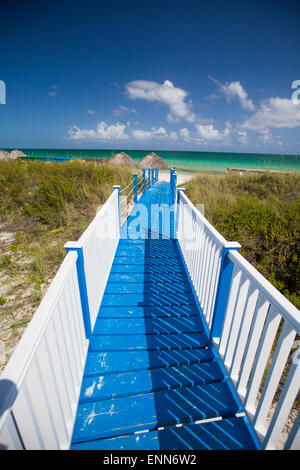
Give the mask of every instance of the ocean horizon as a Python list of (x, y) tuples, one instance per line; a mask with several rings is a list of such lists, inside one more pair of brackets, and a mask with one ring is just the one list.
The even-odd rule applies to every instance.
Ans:
[[(106, 149), (30, 149), (22, 148), (21, 150), (29, 157), (62, 157), (100, 159), (112, 158), (114, 154), (122, 151), (128, 153), (136, 163), (145, 156), (153, 151), (164, 159), (170, 167), (176, 166), (177, 170), (188, 173), (192, 173), (204, 171), (213, 172), (220, 172), (224, 173), (229, 168), (237, 168), (262, 169), (282, 171), (295, 171), (300, 173), (300, 155), (250, 153), (216, 152), (192, 151), (154, 150)], [(5, 149), (9, 151), (14, 149)]]

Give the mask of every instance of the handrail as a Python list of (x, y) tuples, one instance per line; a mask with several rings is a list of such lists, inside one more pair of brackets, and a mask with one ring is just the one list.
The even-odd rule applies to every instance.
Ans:
[[(95, 324), (105, 287), (120, 236), (120, 218), (119, 195), (119, 188), (116, 188), (107, 200), (101, 207), (96, 216), (77, 242), (68, 242), (65, 246), (67, 250), (76, 250), (79, 255), (79, 269), (83, 273), (79, 277), (81, 284), (82, 303), (85, 319), (88, 324), (87, 333), (89, 337)], [(87, 300), (82, 299), (87, 296)]]
[(0, 447), (5, 448), (48, 449), (60, 449), (69, 447), (83, 372), (88, 343), (85, 338), (80, 303), (76, 269), (77, 254), (73, 252), (67, 254), (41, 303), (1, 376), (0, 385), (1, 406), (0, 415)]
[[(290, 413), (299, 390), (300, 380), (300, 358), (293, 359), (292, 351), (296, 335), (300, 335), (300, 311), (292, 304), (246, 260), (238, 252), (229, 252), (228, 258), (233, 264), (233, 272), (220, 341), (217, 347), (227, 369), (262, 444), (263, 448), (276, 450), (282, 429), (289, 418), (292, 422)], [(288, 446), (295, 445), (291, 438)], [(269, 424), (268, 420), (268, 414), (272, 417)]]
[(213, 226), (205, 217), (195, 206), (189, 199), (183, 191), (180, 191), (179, 194), (180, 201), (188, 205), (188, 206), (195, 216), (198, 222), (199, 222), (205, 226), (209, 233), (217, 244), (222, 247), (226, 245), (228, 243), (227, 241)]
[(68, 449), (70, 445), (89, 341), (89, 336), (94, 326), (120, 235), (120, 218), (121, 214), (120, 187), (116, 188), (77, 242), (66, 243), (67, 254), (35, 314), (8, 363), (0, 379), (0, 449)]
[[(300, 447), (299, 417), (292, 420), (290, 413), (299, 390), (300, 380), (300, 362), (299, 351), (293, 354), (293, 347), (298, 344), (295, 339), (300, 333), (300, 311), (292, 304), (238, 252), (240, 245), (234, 242), (227, 242), (197, 209), (187, 197), (182, 190), (178, 190), (177, 205), (177, 237), (200, 305), (213, 341), (236, 390), (258, 436), (264, 449), (276, 449), (283, 428), (288, 420), (294, 421), (294, 426), (285, 445), (286, 449)], [(267, 420), (271, 414), (271, 422)]]
[(228, 254), (229, 259), (235, 264), (239, 266), (247, 275), (251, 281), (269, 301), (294, 327), (298, 334), (300, 334), (300, 317), (299, 310), (284, 296), (257, 270), (238, 252), (233, 251)]
[(236, 249), (237, 245), (227, 242), (207, 220), (185, 195), (183, 190), (179, 188), (177, 200), (177, 237), (193, 284), (204, 316), (210, 330), (214, 320), (215, 300), (218, 292), (218, 281), (225, 249)]

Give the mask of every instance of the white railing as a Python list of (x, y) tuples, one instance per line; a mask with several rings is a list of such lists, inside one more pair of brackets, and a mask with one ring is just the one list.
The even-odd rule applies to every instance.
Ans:
[(88, 343), (86, 339), (82, 315), (76, 265), (77, 254), (73, 252), (67, 254), (39, 307), (20, 341), (6, 368), (1, 376), (0, 385), (1, 406), (0, 411), (0, 449), (68, 449), (70, 444), (85, 361)]
[(47, 292), (1, 376), (0, 383), (0, 449), (68, 449), (70, 445), (90, 335), (95, 323), (120, 236), (120, 187), (115, 187), (114, 191), (98, 212), (96, 216), (77, 242), (66, 243), (67, 254)]
[(199, 210), (192, 204), (183, 191), (178, 190), (177, 213), (177, 238), (187, 265), (192, 282), (197, 295), (198, 300), (209, 329), (211, 328), (213, 317), (216, 296), (223, 252), (223, 249), (238, 248), (240, 244), (227, 242), (207, 220)]
[(83, 314), (88, 316), (87, 320), (90, 325), (90, 331), (92, 331), (96, 320), (103, 295), (120, 236), (119, 196), (119, 189), (114, 189), (112, 194), (98, 212), (96, 216), (77, 242), (68, 242), (65, 246), (67, 250), (73, 250), (77, 251), (81, 261), (84, 265), (84, 270), (80, 281), (85, 282), (86, 286), (88, 311)]
[(299, 390), (300, 381), (299, 354), (293, 352), (294, 339), (300, 334), (300, 312), (282, 295), (252, 266), (238, 253), (239, 243), (227, 242), (214, 228), (191, 202), (181, 190), (179, 190), (177, 204), (177, 237), (201, 308), (214, 343), (260, 440), (264, 449), (282, 448), (282, 431), (287, 422), (293, 420), (294, 425), (285, 444), (285, 449), (300, 448), (299, 416), (294, 420), (297, 410), (291, 411)]
[[(219, 347), (219, 352), (248, 414), (261, 441), (263, 448), (276, 449), (282, 430), (288, 419), (299, 390), (300, 382), (300, 357), (293, 355), (292, 350), (296, 336), (300, 334), (300, 312), (281, 294), (249, 263), (237, 252), (231, 252), (227, 255), (234, 267)], [(289, 440), (288, 447), (295, 445), (294, 440)], [(298, 444), (300, 449), (299, 435)]]

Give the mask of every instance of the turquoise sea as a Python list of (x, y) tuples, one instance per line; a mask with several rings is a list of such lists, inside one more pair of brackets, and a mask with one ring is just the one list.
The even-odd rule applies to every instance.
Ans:
[[(230, 167), (256, 169), (263, 169), (300, 172), (300, 156), (294, 155), (261, 154), (241, 153), (201, 152), (155, 150), (155, 153), (162, 157), (167, 163), (169, 167), (176, 166), (177, 170), (193, 173), (199, 171), (220, 172), (224, 172)], [(21, 149), (27, 156), (38, 157), (64, 156), (78, 158), (110, 158), (116, 153), (123, 151), (132, 157), (135, 163), (153, 150), (138, 150), (116, 149), (96, 150), (86, 149)]]

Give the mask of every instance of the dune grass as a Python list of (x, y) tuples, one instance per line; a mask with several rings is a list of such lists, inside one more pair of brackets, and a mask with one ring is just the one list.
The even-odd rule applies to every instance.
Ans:
[(228, 241), (239, 241), (242, 246), (240, 252), (280, 291), (293, 303), (299, 308), (300, 304), (300, 176), (296, 174), (276, 174), (267, 172), (263, 174), (245, 174), (241, 176), (234, 174), (222, 175), (200, 174), (185, 184), (186, 194), (194, 204), (203, 204), (205, 216)]
[(112, 192), (114, 183), (125, 187), (132, 179), (132, 171), (124, 167), (74, 160), (70, 162), (12, 161), (1, 160), (0, 165), (0, 368), (4, 366), (37, 307), (61, 263), (65, 255), (64, 244), (69, 240), (77, 240), (94, 217), (98, 208)]

